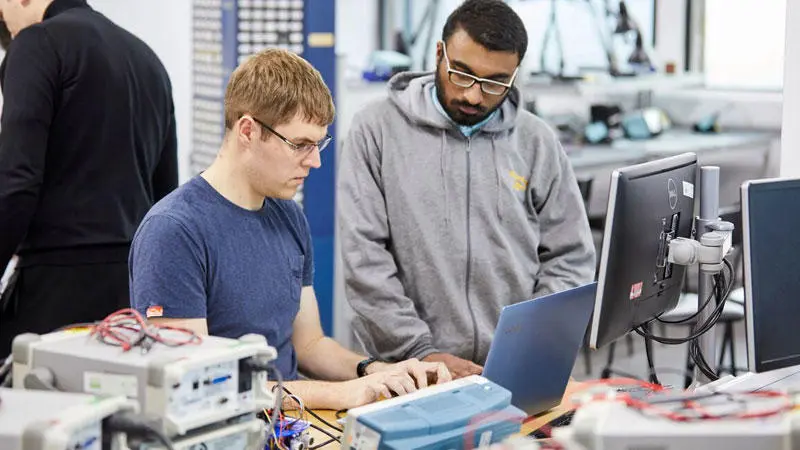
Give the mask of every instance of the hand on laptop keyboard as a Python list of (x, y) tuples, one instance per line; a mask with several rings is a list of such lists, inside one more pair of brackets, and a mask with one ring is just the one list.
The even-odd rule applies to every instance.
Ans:
[(482, 366), (476, 364), (471, 361), (463, 359), (447, 353), (433, 353), (423, 358), (423, 361), (428, 362), (435, 362), (444, 363), (447, 367), (453, 379), (463, 378), (472, 375), (481, 375), (483, 370)]

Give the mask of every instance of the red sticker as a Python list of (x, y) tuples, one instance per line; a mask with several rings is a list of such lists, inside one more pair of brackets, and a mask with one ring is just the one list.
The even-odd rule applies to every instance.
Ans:
[(151, 317), (162, 317), (163, 315), (163, 307), (161, 306), (151, 306), (147, 308), (146, 313), (146, 317), (150, 318)]
[(640, 297), (641, 297), (643, 288), (643, 282), (640, 282), (636, 283), (631, 286), (630, 295), (630, 300), (634, 300)]

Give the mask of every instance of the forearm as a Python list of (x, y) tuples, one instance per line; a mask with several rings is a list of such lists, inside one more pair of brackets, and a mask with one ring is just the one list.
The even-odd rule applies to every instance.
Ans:
[(357, 377), (356, 368), (359, 362), (363, 360), (365, 356), (360, 355), (345, 348), (329, 337), (323, 337), (305, 349), (298, 349), (298, 361), (301, 371), (308, 376), (317, 379), (332, 381), (343, 381), (352, 379)]
[[(321, 381), (308, 381), (307, 380), (284, 382), (287, 392), (283, 392), (286, 397), (289, 392), (301, 399), (305, 408), (312, 409), (323, 409), (336, 410), (349, 408), (345, 397), (346, 391), (340, 383)], [(282, 409), (298, 409), (298, 404), (293, 400), (285, 397), (282, 404)], [(270, 388), (277, 394), (275, 383), (270, 383)]]

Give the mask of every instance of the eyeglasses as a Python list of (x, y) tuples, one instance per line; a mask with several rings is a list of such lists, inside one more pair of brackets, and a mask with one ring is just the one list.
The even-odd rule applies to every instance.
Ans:
[(485, 93), (491, 95), (503, 95), (512, 85), (516, 77), (519, 67), (517, 67), (511, 77), (511, 80), (507, 83), (503, 83), (498, 81), (482, 78), (456, 70), (452, 69), (450, 63), (447, 53), (445, 43), (440, 40), (442, 47), (445, 60), (447, 67), (447, 72), (449, 77), (449, 81), (458, 86), (464, 88), (471, 88), (476, 82), (480, 84), (481, 90)]
[(269, 126), (252, 116), (252, 118), (255, 122), (273, 134), (289, 146), (290, 146), (295, 153), (301, 155), (306, 155), (312, 152), (316, 148), (321, 152), (329, 145), (332, 139), (331, 135), (326, 135), (323, 139), (316, 143), (298, 144), (292, 142)]

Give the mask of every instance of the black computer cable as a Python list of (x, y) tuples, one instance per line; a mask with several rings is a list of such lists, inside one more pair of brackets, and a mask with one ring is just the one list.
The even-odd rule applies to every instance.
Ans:
[(174, 446), (168, 437), (154, 425), (140, 415), (129, 412), (121, 412), (109, 416), (103, 423), (104, 428), (113, 433), (117, 432), (124, 433), (130, 438), (148, 439), (152, 438), (158, 441), (164, 446), (166, 450), (174, 450)]
[[(707, 320), (697, 327), (693, 333), (689, 336), (681, 338), (670, 338), (662, 336), (657, 336), (639, 327), (633, 329), (637, 334), (663, 344), (670, 345), (679, 345), (695, 340), (713, 328), (721, 315), (724, 307), (725, 301), (730, 293), (733, 285), (732, 281), (727, 278), (723, 270), (721, 273), (714, 275), (713, 280), (712, 291), (704, 302), (704, 308), (712, 299), (717, 298), (717, 304)], [(726, 267), (732, 271), (732, 265), (726, 261)], [(718, 294), (718, 290), (724, 286), (723, 294)]]
[[(337, 437), (327, 430), (313, 423), (308, 424), (313, 428), (319, 431), (329, 437), (330, 439), (319, 445), (310, 448), (320, 448), (324, 446), (328, 445), (336, 441), (341, 440), (341, 436)], [(306, 409), (305, 411), (321, 423), (334, 430), (339, 432), (343, 432), (343, 429), (332, 424), (314, 412), (310, 409)], [(295, 396), (289, 389), (284, 387), (284, 391), (291, 396)]]
[[(649, 376), (642, 376), (633, 374), (629, 372), (613, 368), (609, 370), (611, 376), (612, 375), (627, 378), (644, 382), (649, 382), (648, 380)], [(656, 366), (655, 369), (656, 372), (664, 374), (664, 373), (678, 375), (684, 377), (688, 375), (691, 377), (692, 373), (684, 369), (677, 369), (673, 367), (660, 367)], [(664, 387), (672, 387), (669, 385), (661, 385)]]
[(337, 442), (339, 439), (332, 438), (320, 444), (316, 445), (310, 447), (309, 450), (316, 450)]
[(12, 355), (9, 355), (5, 360), (0, 368), (0, 387), (10, 387), (12, 383), (12, 376), (11, 372), (12, 364)]
[[(648, 377), (650, 382), (654, 384), (661, 385), (656, 373), (652, 351), (653, 340), (649, 337), (645, 336), (645, 351), (648, 367)], [(646, 331), (649, 335), (650, 331), (649, 324), (642, 325), (643, 331)]]
[[(343, 432), (343, 429), (333, 424), (321, 417), (310, 409), (307, 409), (306, 412), (318, 420), (322, 423), (330, 428), (339, 432)], [(284, 391), (290, 395), (294, 395), (288, 389), (284, 388)]]
[(342, 438), (338, 437), (333, 434), (329, 431), (320, 426), (313, 423), (309, 423), (309, 426), (322, 433), (329, 437), (330, 439), (339, 440)]
[[(713, 381), (719, 379), (718, 373), (708, 362), (703, 354), (698, 342), (696, 339), (690, 342), (689, 353), (691, 358), (694, 362), (697, 368), (708, 378)], [(725, 258), (724, 262), (730, 274), (730, 280), (726, 280), (724, 272), (720, 274), (722, 282), (716, 284), (714, 291), (714, 295), (718, 303), (718, 309), (721, 304), (724, 309), (724, 304), (732, 288), (734, 277), (734, 270), (732, 264)], [(721, 309), (719, 315), (721, 317)]]
[(679, 325), (681, 324), (685, 324), (694, 320), (703, 311), (714, 298), (714, 295), (709, 295), (703, 303), (694, 314), (679, 320), (669, 320), (661, 319), (661, 316), (667, 313), (668, 311), (658, 315), (655, 320), (661, 323), (671, 325), (675, 324)]

